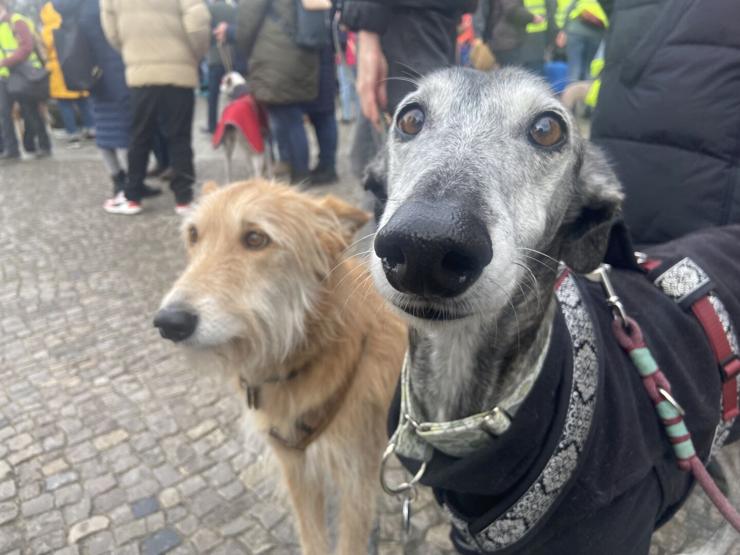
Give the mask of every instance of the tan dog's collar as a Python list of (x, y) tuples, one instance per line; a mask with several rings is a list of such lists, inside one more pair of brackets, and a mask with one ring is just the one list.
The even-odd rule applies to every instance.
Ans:
[[(284, 448), (303, 451), (326, 430), (340, 410), (356, 376), (366, 348), (367, 336), (363, 336), (359, 355), (356, 362), (348, 376), (323, 404), (307, 411), (297, 418), (291, 427), (288, 436), (282, 434), (274, 427), (269, 430), (269, 438)], [(259, 386), (255, 387), (246, 385), (244, 381), (240, 380), (247, 391), (247, 403), (250, 408), (259, 409)], [(278, 377), (262, 383), (278, 383), (288, 381), (302, 374), (303, 368), (294, 371), (284, 377)], [(250, 396), (250, 388), (252, 392)]]

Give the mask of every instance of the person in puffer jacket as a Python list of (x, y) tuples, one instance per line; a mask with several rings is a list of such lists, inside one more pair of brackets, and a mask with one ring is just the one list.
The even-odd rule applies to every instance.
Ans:
[(624, 216), (638, 245), (661, 243), (703, 228), (740, 222), (740, 111), (737, 106), (740, 95), (740, 4), (735, 0), (601, 0), (611, 23), (606, 38), (605, 64), (598, 101), (591, 128), (591, 137), (609, 156), (625, 190)]

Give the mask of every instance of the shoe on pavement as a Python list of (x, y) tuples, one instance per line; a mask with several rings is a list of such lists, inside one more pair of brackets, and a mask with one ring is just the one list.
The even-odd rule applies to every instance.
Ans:
[(175, 213), (181, 216), (185, 216), (189, 215), (192, 209), (192, 203), (185, 203), (183, 204), (176, 204), (175, 209)]
[(325, 185), (335, 183), (339, 180), (336, 172), (334, 168), (330, 168), (324, 169), (320, 168), (316, 168), (310, 172), (309, 181), (311, 185)]
[(52, 154), (51, 150), (43, 149), (34, 154), (35, 158), (38, 159), (42, 159), (49, 158), (53, 155)]
[(103, 207), (106, 212), (111, 214), (132, 215), (139, 214), (142, 210), (140, 202), (130, 201), (126, 199), (122, 191), (118, 195), (106, 201)]

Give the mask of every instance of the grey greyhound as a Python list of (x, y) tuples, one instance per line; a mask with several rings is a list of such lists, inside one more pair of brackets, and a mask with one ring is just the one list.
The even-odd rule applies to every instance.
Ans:
[(451, 68), (430, 75), (398, 106), (384, 155), (370, 166), (365, 184), (384, 202), (370, 267), (378, 290), (410, 323), (410, 345), (399, 391), (388, 421), (393, 433), (388, 453), (395, 452), (421, 483), (431, 487), (452, 520), (452, 541), (461, 553), (592, 554), (647, 554), (652, 532), (675, 513), (693, 485), (690, 475), (678, 469), (668, 441), (633, 364), (611, 334), (612, 315), (601, 286), (580, 276), (598, 269), (605, 258), (613, 263), (612, 279), (618, 291), (624, 291), (624, 309), (637, 318), (681, 404), (698, 453), (704, 462), (738, 433), (729, 397), (722, 397), (724, 378), (702, 328), (678, 301), (706, 294), (723, 325), (723, 339), (737, 353), (738, 271), (729, 260), (740, 260), (739, 228), (710, 231), (649, 251), (655, 263), (646, 269), (638, 265), (619, 217), (623, 195), (618, 180), (601, 151), (580, 136), (576, 122), (541, 80), (522, 70), (506, 69), (489, 74)]

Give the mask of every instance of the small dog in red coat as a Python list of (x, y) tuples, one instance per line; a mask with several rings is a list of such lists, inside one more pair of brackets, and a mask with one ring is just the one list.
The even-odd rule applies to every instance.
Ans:
[(250, 161), (255, 177), (272, 177), (272, 170), (271, 143), (267, 115), (264, 109), (259, 106), (254, 98), (250, 93), (245, 80), (238, 72), (228, 72), (222, 80), (220, 90), (228, 97), (230, 102), (224, 109), (212, 140), (214, 148), (223, 147), (225, 155), (227, 180), (233, 182), (232, 160), (235, 148), (239, 145)]

